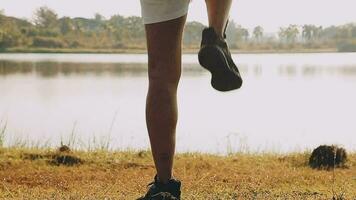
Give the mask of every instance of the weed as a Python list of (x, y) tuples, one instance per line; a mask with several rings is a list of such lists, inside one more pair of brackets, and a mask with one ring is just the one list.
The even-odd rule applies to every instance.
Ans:
[(0, 147), (3, 147), (5, 142), (5, 134), (7, 127), (7, 122), (4, 123), (4, 125), (1, 119), (0, 124)]

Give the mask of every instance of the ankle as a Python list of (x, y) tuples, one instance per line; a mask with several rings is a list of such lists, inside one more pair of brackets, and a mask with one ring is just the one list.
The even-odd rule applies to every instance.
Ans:
[(173, 177), (172, 175), (167, 177), (161, 177), (157, 175), (156, 176), (156, 181), (159, 183), (166, 184), (170, 182), (171, 179), (172, 181)]
[(222, 38), (223, 38), (223, 34), (224, 35), (222, 31), (221, 30), (216, 28), (217, 27), (211, 26), (209, 26), (210, 29), (211, 27), (214, 31), (217, 37)]

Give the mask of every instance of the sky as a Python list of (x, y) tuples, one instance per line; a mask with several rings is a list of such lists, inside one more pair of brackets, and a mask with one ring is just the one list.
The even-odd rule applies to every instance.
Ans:
[[(299, 25), (308, 24), (323, 25), (321, 26), (339, 25), (352, 22), (356, 22), (356, 0), (267, 0), (233, 0), (233, 3), (230, 14), (230, 19), (246, 28), (251, 29), (260, 24), (266, 32), (276, 32), (280, 27), (295, 24)], [(55, 10), (61, 18), (63, 16), (78, 17), (93, 17), (95, 13), (99, 13), (108, 18), (115, 14), (127, 16), (133, 15), (140, 16), (141, 10), (139, 0), (46, 0), (0, 0), (0, 10), (4, 11), (6, 15), (29, 19), (33, 19), (33, 13), (35, 9), (41, 6), (46, 6)], [(207, 24), (207, 17), (205, 4), (205, 0), (193, 0), (190, 6), (188, 17), (188, 21), (198, 21)]]

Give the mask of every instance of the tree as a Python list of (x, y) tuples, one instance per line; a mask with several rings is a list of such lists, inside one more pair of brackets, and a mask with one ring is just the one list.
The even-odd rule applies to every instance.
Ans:
[(286, 42), (286, 28), (282, 27), (280, 27), (278, 32), (278, 36), (280, 40), (280, 41), (285, 42)]
[(320, 26), (318, 27), (314, 25), (304, 25), (302, 28), (302, 38), (306, 41), (308, 42), (319, 39), (322, 31), (322, 27)]
[(297, 37), (299, 33), (299, 31), (297, 25), (291, 25), (287, 28), (286, 32), (287, 30), (286, 36), (287, 34), (287, 41), (293, 43), (295, 42)]
[(321, 36), (322, 30), (323, 32), (323, 27), (321, 26), (317, 27), (315, 26), (313, 30), (313, 39), (315, 40), (319, 40)]
[[(131, 17), (124, 17), (120, 15), (115, 15), (107, 19), (98, 13), (89, 18), (78, 18), (63, 17), (59, 19), (56, 13), (52, 10), (46, 7), (41, 7), (35, 11), (33, 21), (35, 24), (25, 20), (6, 16), (0, 9), (0, 48), (4, 49), (12, 47), (32, 47), (37, 46), (59, 48), (74, 48), (78, 47), (87, 48), (145, 48), (145, 30), (142, 22), (142, 18), (133, 16)], [(227, 37), (226, 39), (232, 48), (245, 48), (252, 49), (261, 47), (270, 49), (299, 47), (314, 48), (337, 48), (343, 51), (355, 51), (356, 47), (356, 23), (351, 23), (339, 26), (324, 27), (308, 24), (306, 24), (300, 27), (296, 25), (290, 25), (286, 27), (281, 27), (278, 33), (280, 40), (288, 44), (278, 44), (274, 38), (263, 33), (263, 28), (260, 26), (255, 26), (251, 33), (245, 28), (231, 20), (227, 27), (226, 33)], [(185, 32), (182, 44), (189, 48), (198, 48), (201, 40), (201, 35), (204, 25), (198, 22), (188, 22), (185, 27)], [(257, 41), (264, 39), (264, 44), (250, 44), (248, 40)], [(305, 44), (294, 45), (294, 43), (298, 41), (299, 33)]]
[(21, 43), (21, 33), (19, 29), (16, 25), (14, 21), (9, 20), (7, 17), (0, 15), (0, 49), (16, 46)]
[(201, 39), (201, 33), (204, 28), (204, 25), (199, 22), (193, 21), (195, 22), (188, 22), (185, 27), (184, 31), (183, 44), (189, 46), (194, 46), (198, 47)]
[(35, 11), (35, 17), (34, 21), (36, 25), (37, 26), (41, 28), (50, 29), (52, 29), (56, 27), (58, 23), (58, 19), (57, 15), (54, 11), (47, 7), (41, 7)]
[(280, 39), (286, 42), (291, 43), (295, 43), (298, 35), (299, 33), (298, 26), (296, 25), (290, 25), (286, 28), (281, 27), (279, 32), (278, 34)]
[(342, 26), (338, 27), (337, 36), (338, 39), (342, 39), (343, 40), (347, 39), (351, 39), (355, 37), (356, 31), (356, 25), (351, 23), (347, 24), (346, 24)]
[(71, 18), (67, 17), (64, 17), (59, 20), (59, 26), (60, 32), (64, 35), (65, 35), (74, 30), (74, 26), (72, 21)]
[(119, 15), (115, 15), (111, 17), (108, 21), (109, 24), (115, 29), (124, 29), (125, 22), (125, 18), (123, 16)]
[(263, 28), (260, 26), (258, 26), (254, 28), (253, 32), (254, 38), (258, 41), (260, 41), (263, 36)]
[(127, 30), (123, 27), (125, 27), (125, 18), (123, 16), (119, 15), (114, 15), (109, 19), (107, 23), (112, 27), (113, 31), (113, 36), (116, 42), (120, 44), (125, 36), (125, 33), (127, 36)]
[(247, 29), (242, 27), (243, 26), (238, 25), (236, 31), (237, 40), (239, 41), (243, 41), (245, 42), (247, 41), (249, 37), (249, 33)]
[(144, 40), (145, 34), (144, 26), (141, 24), (143, 24), (142, 17), (132, 16), (130, 17), (125, 18), (125, 26), (124, 24), (125, 29), (127, 29), (129, 35), (127, 37), (131, 39), (132, 40), (136, 40), (140, 41)]
[(312, 34), (313, 30), (313, 26), (311, 25), (305, 25), (301, 28), (303, 29), (302, 32), (302, 38), (306, 41), (310, 41), (312, 39), (313, 33)]
[(237, 46), (237, 40), (238, 42), (237, 33), (237, 27), (236, 23), (232, 20), (230, 20), (226, 29), (227, 42), (231, 45), (232, 48), (236, 48)]
[(98, 13), (95, 13), (95, 19), (97, 22), (101, 22), (105, 20), (105, 17), (102, 15)]
[(331, 27), (328, 27), (321, 31), (323, 32), (320, 33), (321, 37), (320, 35), (321, 38), (326, 40), (335, 39), (337, 38), (338, 31), (338, 27), (334, 26), (329, 26)]
[(356, 39), (356, 24), (353, 24), (352, 27), (351, 34), (353, 39)]

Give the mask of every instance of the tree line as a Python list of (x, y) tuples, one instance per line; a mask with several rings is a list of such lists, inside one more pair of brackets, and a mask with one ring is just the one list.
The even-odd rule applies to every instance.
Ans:
[[(5, 50), (11, 48), (33, 48), (74, 49), (145, 49), (145, 31), (141, 17), (134, 16), (126, 17), (119, 15), (114, 15), (107, 19), (98, 13), (92, 18), (87, 18), (75, 17), (77, 18), (63, 17), (59, 18), (57, 13), (53, 10), (47, 7), (40, 7), (34, 13), (34, 18), (30, 21), (13, 17), (7, 16), (0, 12), (0, 50)], [(290, 25), (286, 27), (281, 27), (277, 34), (266, 33), (262, 26), (257, 26), (251, 31), (237, 24), (231, 20), (227, 28), (227, 39), (232, 49), (247, 50), (282, 50), (305, 49), (337, 49), (340, 51), (356, 51), (356, 23), (350, 23), (345, 25), (324, 27), (309, 24), (301, 25)], [(183, 42), (183, 47), (187, 49), (195, 49), (199, 47), (200, 43), (201, 35), (204, 25), (198, 22), (188, 22), (185, 27)]]

